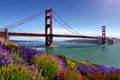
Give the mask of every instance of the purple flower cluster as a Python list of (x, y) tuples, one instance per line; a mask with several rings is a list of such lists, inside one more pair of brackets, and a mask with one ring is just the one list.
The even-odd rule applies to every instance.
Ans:
[[(27, 48), (24, 46), (22, 46), (14, 48), (7, 47), (1, 43), (0, 44), (0, 65), (9, 64), (10, 64), (9, 60), (10, 61), (9, 59), (11, 59), (13, 63), (18, 62), (10, 55), (13, 53), (17, 53), (15, 54), (20, 55), (18, 56), (22, 58), (29, 64), (30, 64), (30, 60), (33, 55), (38, 54), (42, 54), (43, 52), (42, 51), (38, 51), (35, 49)], [(19, 61), (19, 63), (20, 63), (20, 62)]]
[(42, 54), (44, 52), (38, 51), (35, 49), (27, 48), (24, 46), (22, 46), (18, 49), (21, 49), (17, 51), (20, 51), (18, 52), (20, 56), (21, 57), (27, 62), (29, 63), (32, 56), (36, 54)]
[(104, 66), (90, 66), (88, 65), (84, 66), (78, 65), (77, 68), (80, 72), (82, 74), (89, 74), (98, 72), (104, 74), (108, 75), (109, 74), (117, 72), (115, 71), (120, 71), (120, 69), (111, 67), (108, 68)]
[(0, 41), (0, 52), (5, 52), (7, 50), (5, 45), (3, 45)]
[[(40, 73), (46, 72), (43, 74), (51, 75), (49, 76), (50, 80), (53, 80), (55, 78), (56, 74), (56, 72), (64, 69), (65, 67), (66, 69), (66, 64), (64, 60), (60, 57), (56, 55), (48, 54), (44, 52), (40, 51), (37, 51), (36, 49), (28, 48), (24, 47), (26, 46), (20, 46), (16, 47), (9, 45), (10, 46), (5, 46), (5, 45), (0, 43), (0, 68), (5, 67), (7, 67), (4, 65), (10, 65), (8, 66), (13, 65), (15, 68), (15, 65), (19, 65), (20, 66), (18, 70), (22, 71), (21, 70), (25, 68), (23, 66), (25, 65), (28, 70), (33, 71), (33, 74), (31, 74), (27, 76), (30, 77), (28, 76), (32, 75), (34, 79), (37, 76), (33, 76), (36, 75), (41, 74), (38, 77), (42, 74)], [(35, 61), (38, 61), (41, 56), (45, 55), (44, 56), (44, 58), (42, 57), (44, 59), (41, 59), (40, 63), (44, 62), (46, 59), (46, 62), (42, 65), (39, 65), (41, 66), (39, 70), (39, 67), (38, 68), (39, 64), (37, 66), (37, 62), (32, 63), (32, 59), (35, 55), (38, 57), (37, 60)], [(13, 69), (15, 70), (8, 70), (9, 73), (14, 72), (16, 72), (17, 69)], [(42, 76), (45, 78), (40, 77), (40, 80), (44, 80), (42, 79), (46, 78), (46, 76)], [(47, 64), (48, 65), (50, 65), (45, 67), (48, 67), (44, 69), (45, 66), (43, 66)], [(53, 74), (54, 72), (54, 77), (51, 76), (53, 76), (52, 72)], [(14, 76), (19, 75), (19, 74), (14, 75), (13, 73)], [(38, 55), (40, 56), (39, 58)], [(5, 75), (4, 77), (6, 77)]]
[(0, 55), (0, 56), (0, 67), (2, 65), (6, 65), (10, 64), (8, 57), (7, 59), (6, 56), (2, 55)]
[(20, 47), (12, 48), (8, 48), (7, 46), (7, 50), (12, 54), (12, 53), (16, 53), (17, 54), (21, 57), (28, 63), (30, 63), (30, 60), (33, 55), (38, 54), (42, 54), (44, 52), (41, 51), (37, 51), (36, 49), (28, 48), (24, 47), (26, 46), (18, 46)]
[(62, 58), (58, 57), (61, 64), (62, 64), (63, 68), (66, 68), (66, 64), (64, 60)]
[(6, 47), (0, 43), (0, 66), (5, 65), (11, 64), (10, 63), (10, 59), (12, 59), (10, 53), (4, 50), (5, 48), (6, 50)]

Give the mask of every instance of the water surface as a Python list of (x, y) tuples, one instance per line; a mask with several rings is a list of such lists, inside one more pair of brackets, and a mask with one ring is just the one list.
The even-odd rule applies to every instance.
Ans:
[[(119, 67), (120, 69), (120, 44), (109, 45), (103, 46), (98, 45), (94, 44), (86, 43), (88, 44), (84, 43), (72, 43), (60, 42), (55, 44), (59, 47), (52, 48), (46, 47), (37, 46), (40, 45), (44, 46), (43, 45), (43, 42), (38, 43), (38, 42), (35, 43), (29, 43), (29, 45), (34, 45), (33, 48), (36, 48), (38, 50), (43, 50), (49, 53), (55, 54), (59, 55), (60, 54), (64, 55), (71, 59), (80, 61), (84, 61), (88, 60), (92, 62), (93, 63), (99, 64), (111, 67), (113, 66), (114, 67)], [(25, 46), (25, 43), (24, 44)]]
[(66, 48), (68, 47), (63, 47), (49, 48), (50, 47), (42, 48), (38, 48), (36, 49), (40, 50), (44, 49), (46, 52), (54, 54), (61, 54), (66, 56), (71, 59), (80, 61), (84, 61), (89, 60), (93, 63), (104, 65), (110, 67), (120, 67), (120, 44), (115, 44), (113, 45), (100, 46), (84, 47), (80, 47), (70, 48), (72, 47), (68, 48), (70, 47)]

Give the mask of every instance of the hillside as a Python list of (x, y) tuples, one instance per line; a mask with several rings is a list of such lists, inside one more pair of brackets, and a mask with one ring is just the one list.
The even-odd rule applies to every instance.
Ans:
[[(67, 40), (62, 42), (68, 42), (73, 43), (71, 42), (82, 43), (88, 43), (97, 44), (101, 44), (102, 42), (99, 38), (99, 40), (85, 39), (75, 39), (71, 40)], [(120, 43), (120, 39), (118, 38), (113, 38), (109, 39), (106, 39), (106, 43), (109, 44), (119, 44)]]
[(99, 42), (97, 40), (93, 40), (81, 39), (75, 39), (71, 40), (67, 40), (62, 42), (70, 42), (83, 43), (93, 43), (97, 44)]
[(17, 46), (17, 44), (11, 41), (7, 40), (3, 39), (5, 38), (0, 37), (0, 42), (6, 45), (13, 45)]

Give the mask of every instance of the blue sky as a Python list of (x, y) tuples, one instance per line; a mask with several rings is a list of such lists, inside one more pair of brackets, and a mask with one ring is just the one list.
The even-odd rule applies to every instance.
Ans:
[[(119, 33), (120, 27), (120, 0), (0, 0), (0, 27), (2, 27), (6, 25), (8, 25), (15, 22), (20, 20), (24, 18), (40, 12), (40, 11), (51, 8), (68, 24), (73, 28), (80, 32), (81, 34), (86, 35), (101, 35), (101, 26), (104, 25), (106, 26), (107, 30), (107, 36), (113, 37), (117, 37), (120, 38), (120, 31)], [(54, 23), (54, 26), (56, 30), (57, 31), (62, 29), (58, 27), (57, 24)], [(40, 30), (42, 30), (44, 33), (44, 23), (42, 27)], [(41, 20), (44, 21), (44, 20), (45, 19)], [(44, 16), (43, 17), (44, 19)]]

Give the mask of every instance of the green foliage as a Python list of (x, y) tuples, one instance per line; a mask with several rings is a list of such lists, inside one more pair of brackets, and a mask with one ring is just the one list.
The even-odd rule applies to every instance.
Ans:
[(15, 45), (13, 45), (9, 44), (11, 45), (6, 45), (6, 47), (13, 48), (17, 48), (17, 46)]
[(55, 78), (56, 74), (56, 72), (62, 69), (61, 64), (58, 58), (52, 56), (52, 55), (47, 54), (43, 54), (41, 55), (36, 55), (32, 57), (31, 61), (34, 65), (35, 63), (37, 68), (38, 66), (38, 69), (42, 72), (42, 76), (43, 75), (45, 80), (53, 80)]
[(20, 63), (18, 62), (26, 64), (25, 60), (21, 57), (20, 58), (19, 54), (14, 53), (10, 54), (12, 55), (12, 59), (13, 57), (16, 61), (16, 62)]
[(61, 57), (66, 63), (67, 67), (71, 68), (72, 69), (76, 69), (76, 66), (79, 65), (85, 65), (83, 62), (72, 60), (68, 58), (63, 55), (59, 55), (59, 57)]
[(38, 80), (40, 78), (40, 74), (37, 72), (29, 70), (27, 66), (23, 65), (11, 64), (7, 66), (5, 65), (0, 68), (0, 80)]

